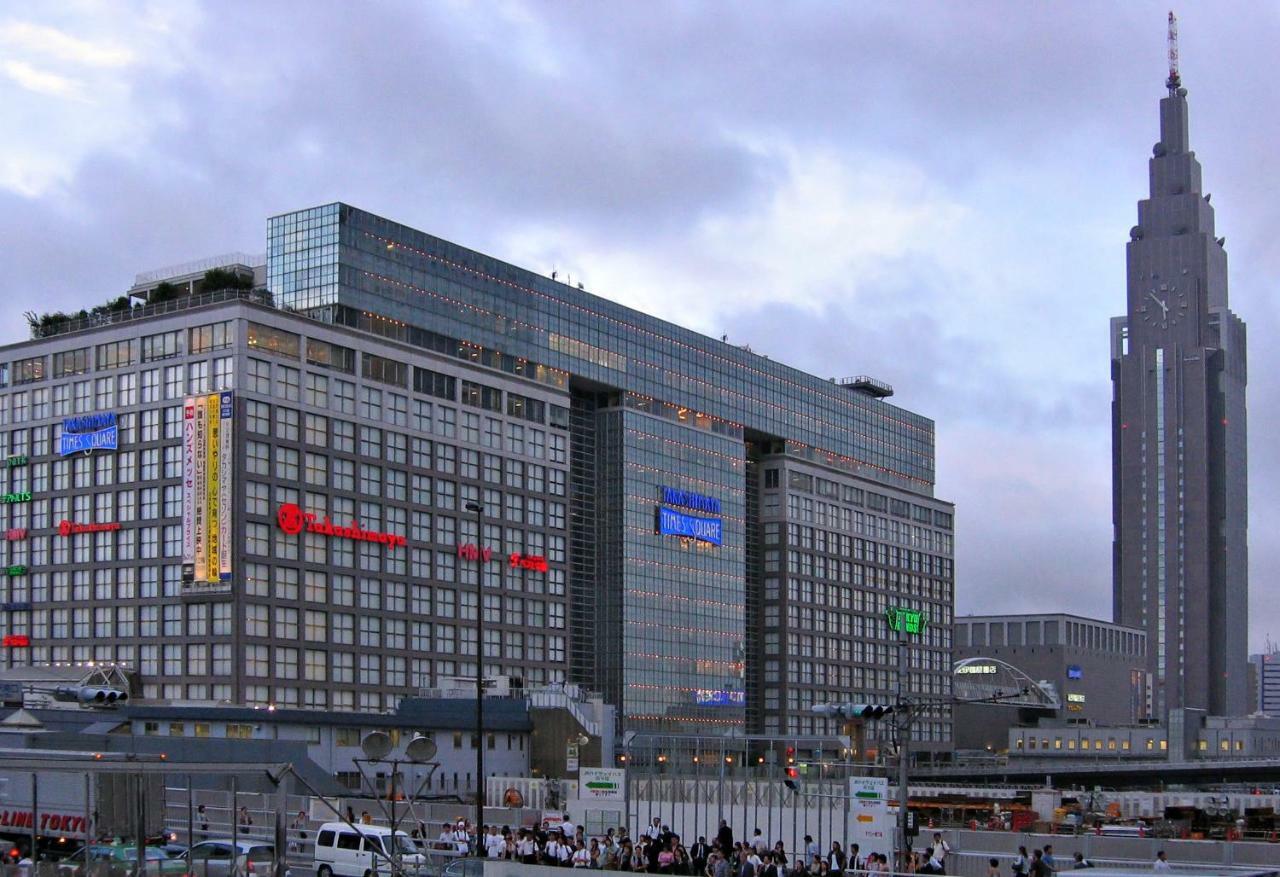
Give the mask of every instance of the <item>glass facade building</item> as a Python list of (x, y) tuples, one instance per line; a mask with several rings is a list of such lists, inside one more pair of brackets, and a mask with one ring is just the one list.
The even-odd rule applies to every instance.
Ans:
[[(668, 733), (832, 733), (839, 729), (810, 711), (814, 702), (882, 700), (896, 690), (895, 648), (883, 614), (891, 605), (923, 609), (931, 619), (926, 636), (912, 646), (911, 693), (948, 692), (954, 544), (952, 506), (934, 497), (933, 423), (854, 385), (825, 380), (349, 206), (333, 204), (270, 218), (263, 301), (186, 302), (183, 313), (133, 312), (128, 320), (11, 345), (0, 353), (0, 440), (25, 462), (4, 470), (6, 492), (32, 494), (31, 501), (0, 505), (7, 527), (31, 532), (5, 544), (10, 565), (28, 568), (8, 581), (9, 629), (31, 640), (11, 661), (112, 660), (137, 665), (152, 696), (325, 707), (381, 707), (445, 677), (474, 673), (479, 652), (486, 673), (585, 685), (618, 706), (622, 729)], [(231, 461), (228, 575), (189, 575), (185, 398), (226, 391)], [(104, 412), (119, 419), (120, 447), (64, 459), (54, 451), (72, 415)], [(122, 524), (64, 561), (55, 531), (61, 516)], [(941, 709), (920, 727), (925, 748), (946, 748), (950, 716)], [(191, 332), (219, 324), (217, 352)], [(485, 612), (485, 641), (474, 641), (475, 612)], [(75, 565), (96, 550), (103, 563), (90, 572)], [(483, 506), (484, 532), (479, 532), (472, 502)]]
[[(574, 550), (572, 679), (603, 690), (629, 729), (669, 731), (823, 733), (834, 729), (808, 709), (814, 702), (888, 695), (897, 681), (882, 613), (890, 604), (925, 609), (935, 622), (916, 650), (919, 692), (940, 693), (947, 687), (953, 578), (952, 508), (934, 498), (933, 422), (869, 394), (809, 374), (347, 205), (333, 204), (271, 218), (268, 225), (268, 283), (280, 304), (315, 318), (396, 339), (568, 391), (572, 417), (574, 456), (571, 538)], [(719, 542), (660, 532), (667, 487), (716, 500)], [(940, 744), (951, 737), (946, 710), (939, 710), (923, 736)], [(816, 479), (849, 500), (843, 506), (802, 489)]]

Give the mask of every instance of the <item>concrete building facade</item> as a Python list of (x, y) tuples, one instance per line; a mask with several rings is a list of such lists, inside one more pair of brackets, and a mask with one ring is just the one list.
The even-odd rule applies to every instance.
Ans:
[[(1151, 686), (1146, 654), (1147, 638), (1144, 631), (1084, 617), (1061, 613), (1039, 615), (961, 616), (956, 619), (953, 652), (956, 660), (987, 657), (1008, 663), (1035, 680), (1053, 684), (1063, 707), (1056, 718), (1072, 725), (1136, 725), (1151, 716)], [(1013, 706), (957, 705), (957, 748), (1000, 750), (1004, 745), (1010, 728), (1034, 722), (1036, 717)]]
[(1253, 669), (1256, 682), (1256, 698), (1252, 705), (1254, 710), (1271, 717), (1280, 718), (1280, 652), (1274, 651), (1251, 655), (1249, 659)]

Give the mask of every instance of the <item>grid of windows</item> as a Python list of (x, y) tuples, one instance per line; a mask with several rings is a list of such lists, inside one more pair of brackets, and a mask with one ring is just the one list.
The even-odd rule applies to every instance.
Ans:
[[(311, 705), (357, 699), (359, 679), (377, 679), (378, 707), (444, 677), (473, 672), (478, 650), (473, 631), (479, 565), (458, 556), (460, 545), (484, 544), (494, 557), (484, 568), (487, 611), (497, 638), (485, 640), (485, 671), (520, 677), (536, 684), (566, 680), (567, 461), (545, 426), (496, 412), (486, 425), (459, 429), (459, 412), (440, 398), (440, 381), (421, 393), (396, 394), (333, 378), (345, 370), (351, 348), (252, 320), (227, 319), (176, 332), (148, 333), (145, 361), (174, 358), (172, 364), (0, 395), (0, 450), (27, 458), (22, 466), (0, 467), (0, 489), (33, 492), (32, 502), (0, 505), (0, 523), (30, 535), (4, 544), (5, 561), (30, 567), (30, 574), (0, 581), (0, 597), (32, 608), (8, 613), (8, 631), (32, 636), (31, 650), (10, 650), (9, 661), (112, 660), (136, 666), (144, 675), (144, 696), (172, 696), (175, 687), (252, 702)], [(238, 415), (245, 425), (237, 472), (244, 489), (243, 534), (233, 586), (247, 595), (240, 618), (217, 590), (191, 602), (156, 603), (188, 599), (181, 578), (181, 397), (223, 387), (219, 375), (232, 376), (234, 355), (204, 356), (234, 346), (238, 326), (247, 351)], [(275, 524), (276, 509), (287, 501), (341, 524), (356, 521), (363, 529), (405, 535), (410, 544), (396, 550), (308, 533), (288, 538)], [(60, 416), (104, 409), (117, 413), (120, 450), (66, 458), (56, 456)], [(140, 339), (100, 343), (93, 362), (117, 371), (132, 364), (128, 353)], [(404, 360), (370, 353), (365, 374), (373, 384), (385, 384), (392, 365), (408, 376)], [(58, 520), (120, 523), (120, 530), (61, 537)], [(547, 557), (547, 572), (510, 564), (512, 554)], [(484, 502), (487, 519), (483, 539), (466, 503)], [(308, 350), (306, 367), (290, 365), (295, 348)], [(229, 651), (236, 631), (247, 639), (239, 657)], [(257, 683), (234, 688), (235, 667)], [(92, 578), (75, 566), (95, 567)]]
[[(765, 733), (806, 734), (839, 733), (835, 720), (813, 715), (812, 705), (827, 702), (884, 702), (897, 696), (897, 644), (884, 619), (889, 607), (923, 610), (930, 620), (922, 636), (909, 643), (911, 672), (903, 685), (908, 694), (934, 699), (951, 692), (951, 613), (954, 579), (950, 512), (916, 504), (876, 486), (835, 479), (786, 458), (764, 457), (761, 539), (764, 592), (757, 661), (763, 669), (762, 729)], [(951, 739), (950, 711), (940, 707), (921, 717), (914, 736), (923, 744), (943, 744)], [(867, 726), (868, 744), (875, 744), (876, 726)], [(935, 520), (946, 526), (935, 530)]]

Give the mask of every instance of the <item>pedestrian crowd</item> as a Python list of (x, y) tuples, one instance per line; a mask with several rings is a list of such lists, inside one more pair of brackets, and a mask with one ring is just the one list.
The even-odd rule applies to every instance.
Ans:
[[(444, 823), (438, 836), (432, 841), (428, 827), (422, 823), (410, 833), (417, 842), (433, 848), (540, 865), (704, 877), (823, 877), (844, 872), (895, 873), (888, 855), (876, 851), (863, 853), (856, 842), (845, 849), (841, 843), (833, 840), (825, 854), (813, 837), (805, 835), (802, 850), (789, 851), (781, 840), (770, 845), (758, 827), (750, 841), (735, 840), (732, 830), (723, 819), (716, 834), (709, 840), (701, 835), (691, 844), (656, 817), (633, 839), (624, 827), (608, 829), (603, 836), (587, 836), (583, 828), (567, 820), (558, 825), (547, 823), (535, 828), (487, 827), (477, 841), (468, 822)], [(951, 849), (938, 833), (932, 845), (913, 855), (899, 872), (945, 875), (947, 855)]]
[[(1046, 844), (1043, 849), (1037, 848), (1028, 853), (1026, 846), (1020, 846), (1012, 864), (1012, 877), (1049, 877), (1059, 870), (1077, 870), (1094, 868), (1096, 866), (1080, 852), (1076, 852), (1069, 866), (1060, 867), (1054, 855), (1052, 844)], [(1152, 866), (1153, 871), (1170, 871), (1171, 867), (1164, 850), (1159, 850)], [(993, 857), (989, 862), (987, 877), (999, 877), (999, 860)]]
[[(624, 827), (608, 829), (604, 835), (591, 837), (567, 819), (557, 826), (546, 822), (535, 828), (486, 827), (477, 840), (466, 820), (445, 824), (433, 842), (423, 822), (411, 834), (421, 844), (437, 849), (540, 865), (703, 877), (832, 877), (845, 873), (947, 875), (947, 861), (952, 849), (940, 833), (934, 833), (932, 843), (912, 853), (895, 868), (888, 854), (874, 851), (864, 853), (857, 842), (846, 847), (833, 840), (825, 854), (813, 837), (805, 835), (802, 850), (788, 851), (781, 840), (770, 845), (758, 827), (750, 840), (738, 841), (724, 820), (710, 842), (702, 835), (689, 845), (657, 817), (633, 839)], [(1011, 863), (1012, 877), (1052, 877), (1058, 870), (1090, 869), (1096, 866), (1077, 851), (1070, 862), (1058, 863), (1051, 844), (1030, 851), (1021, 845)], [(1003, 877), (999, 858), (990, 858), (986, 877)], [(1162, 849), (1153, 863), (1153, 871), (1168, 871), (1171, 867)]]

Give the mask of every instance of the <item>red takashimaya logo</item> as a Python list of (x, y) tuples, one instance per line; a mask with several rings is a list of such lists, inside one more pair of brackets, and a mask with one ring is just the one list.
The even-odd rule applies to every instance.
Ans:
[(379, 543), (391, 548), (401, 547), (407, 545), (407, 538), (402, 535), (365, 530), (353, 521), (349, 526), (334, 525), (327, 515), (322, 521), (314, 513), (304, 512), (297, 504), (285, 503), (278, 508), (277, 521), (279, 528), (288, 535), (297, 535), (305, 529), (306, 532), (358, 541)]
[(304, 524), (303, 514), (299, 506), (292, 504), (283, 504), (278, 508), (277, 519), (279, 528), (288, 535), (297, 535), (302, 531)]
[(83, 524), (67, 520), (61, 520), (58, 526), (59, 534), (64, 537), (76, 534), (85, 533), (108, 532), (121, 530), (121, 524), (117, 522)]
[(511, 568), (524, 569), (536, 571), (544, 573), (548, 571), (548, 562), (544, 556), (528, 555), (524, 555), (517, 553), (513, 553), (509, 555), (509, 564)]

